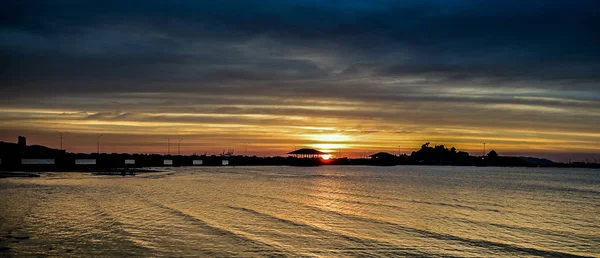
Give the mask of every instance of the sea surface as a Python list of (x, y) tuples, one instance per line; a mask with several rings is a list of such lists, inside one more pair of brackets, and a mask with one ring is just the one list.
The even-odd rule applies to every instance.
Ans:
[(88, 173), (47, 173), (38, 178), (0, 178), (0, 257), (286, 257), (578, 257), (583, 256), (600, 257), (600, 170), (588, 169), (399, 166), (393, 167), (323, 166), (319, 167), (205, 167), (173, 168), (161, 173), (139, 174), (135, 177), (95, 176)]

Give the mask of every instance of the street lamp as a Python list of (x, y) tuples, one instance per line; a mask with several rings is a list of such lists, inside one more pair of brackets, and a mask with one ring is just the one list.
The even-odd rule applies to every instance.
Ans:
[(57, 132), (60, 136), (60, 150), (63, 150), (63, 134), (62, 132), (58, 132), (57, 130), (56, 134)]
[(485, 156), (486, 147), (486, 143), (484, 141), (483, 146), (483, 155), (481, 156)]
[(247, 156), (247, 148), (248, 142), (244, 141), (241, 142), (245, 144), (245, 150), (244, 155)]
[(180, 155), (180, 149), (181, 141), (183, 141), (183, 139), (179, 139), (178, 146), (178, 155)]
[(170, 155), (170, 138), (168, 137), (166, 137), (164, 138), (168, 140), (168, 155)]
[(101, 134), (97, 136), (97, 153), (100, 154), (99, 147), (100, 149), (100, 138), (104, 135), (102, 134)]

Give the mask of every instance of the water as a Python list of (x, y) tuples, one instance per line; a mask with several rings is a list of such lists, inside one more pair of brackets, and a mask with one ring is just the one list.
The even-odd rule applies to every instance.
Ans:
[(341, 167), (326, 166), (309, 168), (289, 167), (257, 167), (177, 168), (165, 173), (139, 175), (134, 177), (96, 176), (80, 173), (51, 173), (38, 178), (18, 178), (0, 179), (0, 248), (0, 256), (143, 257), (228, 257), (297, 256), (320, 257), (387, 257), (391, 256), (442, 257), (559, 257), (600, 256), (600, 171), (588, 169), (444, 167), (399, 166), (395, 167)]

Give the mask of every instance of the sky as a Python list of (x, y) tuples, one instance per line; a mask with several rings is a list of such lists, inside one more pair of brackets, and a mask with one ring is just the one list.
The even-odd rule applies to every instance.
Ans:
[(168, 153), (168, 140), (172, 152), (215, 154), (233, 148), (237, 154), (260, 155), (284, 155), (295, 148), (310, 147), (354, 157), (378, 151), (410, 153), (426, 142), (442, 144), (480, 156), (485, 141), (487, 150), (495, 149), (499, 154), (544, 157), (559, 161), (600, 159), (600, 33), (599, 1), (593, 0), (471, 0), (428, 0), (408, 1), (380, 0), (142, 1), (58, 1), (25, 0), (0, 2), (0, 141), (16, 142), (18, 135), (26, 136), (29, 144), (39, 144), (58, 148), (62, 131), (64, 148), (71, 152), (95, 152), (99, 133), (102, 152)]

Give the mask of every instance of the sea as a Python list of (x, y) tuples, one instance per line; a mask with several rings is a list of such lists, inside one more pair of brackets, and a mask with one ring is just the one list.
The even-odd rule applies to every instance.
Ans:
[(158, 173), (139, 174), (135, 176), (98, 176), (87, 173), (44, 173), (38, 178), (0, 178), (0, 257), (600, 257), (600, 169), (421, 166), (374, 167), (370, 166), (322, 166), (317, 167), (192, 167), (170, 168)]

